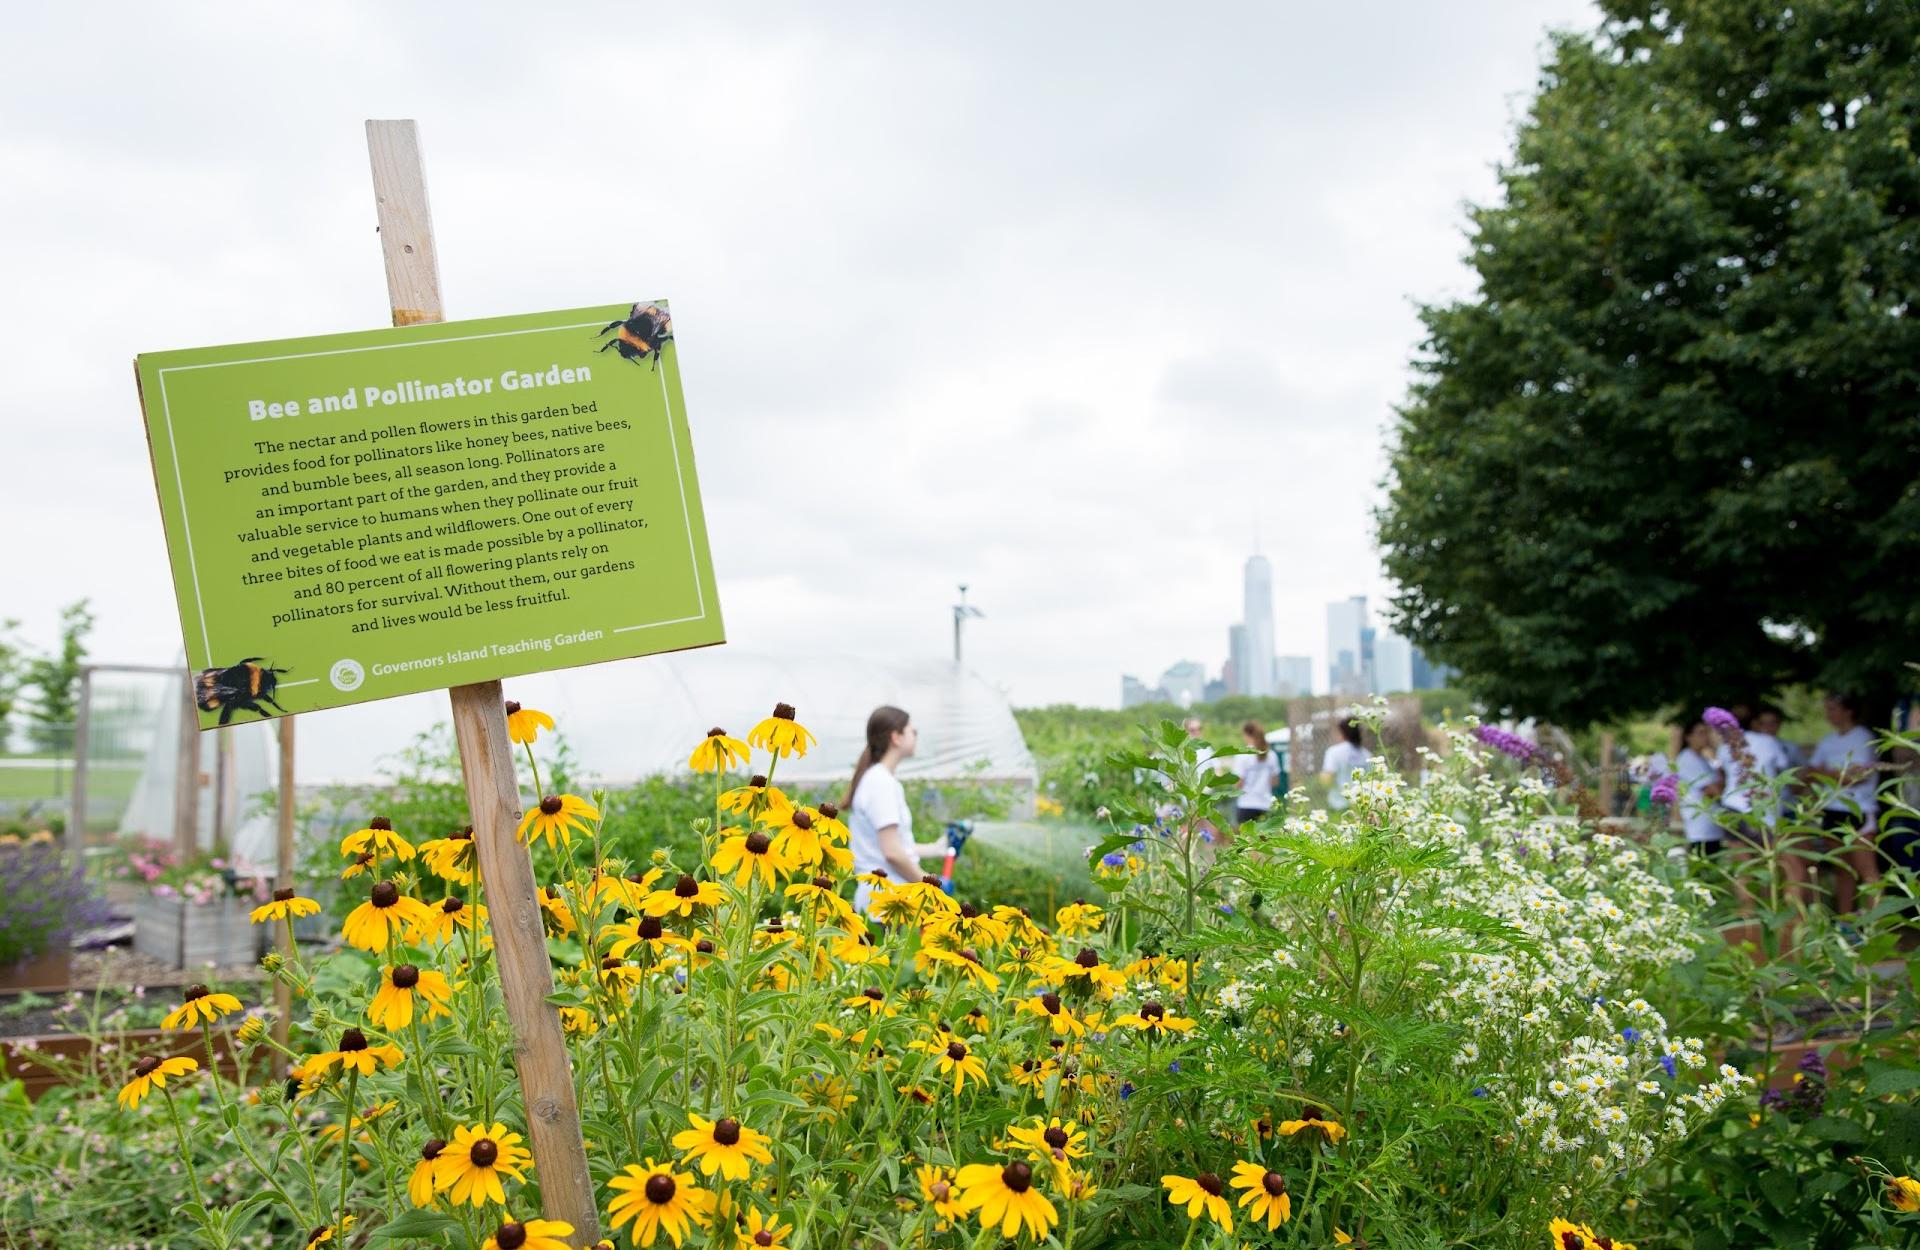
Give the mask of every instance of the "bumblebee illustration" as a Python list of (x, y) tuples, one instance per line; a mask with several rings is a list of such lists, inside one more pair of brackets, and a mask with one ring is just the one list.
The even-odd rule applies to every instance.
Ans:
[(202, 670), (195, 677), (196, 704), (203, 711), (220, 710), (219, 725), (226, 726), (236, 711), (250, 711), (264, 718), (273, 715), (259, 706), (264, 703), (283, 715), (285, 711), (273, 698), (278, 676), (288, 670), (264, 666), (261, 657), (249, 657), (230, 667)]
[(621, 356), (637, 364), (651, 356), (656, 370), (660, 354), (666, 343), (672, 342), (671, 318), (668, 312), (653, 304), (634, 304), (627, 320), (610, 322), (599, 334), (598, 338), (617, 330), (617, 334), (600, 348), (600, 352), (616, 348)]

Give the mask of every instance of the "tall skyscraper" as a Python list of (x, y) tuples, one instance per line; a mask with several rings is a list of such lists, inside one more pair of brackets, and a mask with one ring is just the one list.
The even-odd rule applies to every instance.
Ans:
[(1414, 651), (1409, 641), (1389, 630), (1381, 630), (1376, 636), (1374, 644), (1373, 692), (1381, 694), (1401, 693), (1417, 689), (1414, 679), (1413, 662)]
[(1327, 608), (1329, 691), (1337, 695), (1362, 695), (1370, 692), (1370, 649), (1364, 636), (1372, 632), (1368, 625), (1365, 596), (1356, 595), (1346, 600), (1330, 603)]
[(1312, 658), (1308, 656), (1281, 656), (1276, 659), (1277, 677), (1277, 693), (1283, 697), (1304, 696), (1312, 693)]
[(1244, 620), (1247, 654), (1244, 666), (1236, 662), (1236, 670), (1244, 695), (1270, 697), (1275, 694), (1274, 655), (1274, 625), (1271, 566), (1265, 557), (1257, 554), (1246, 560), (1244, 580)]
[(1229, 694), (1247, 694), (1246, 683), (1250, 657), (1246, 625), (1234, 623), (1229, 630), (1229, 659), (1226, 667)]
[(1207, 678), (1205, 667), (1196, 661), (1184, 660), (1175, 664), (1163, 673), (1160, 680), (1160, 688), (1171, 701), (1185, 708), (1204, 701)]

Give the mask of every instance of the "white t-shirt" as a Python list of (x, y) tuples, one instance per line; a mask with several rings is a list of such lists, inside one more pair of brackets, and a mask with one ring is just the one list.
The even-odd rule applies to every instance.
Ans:
[(912, 819), (902, 784), (888, 767), (877, 763), (867, 769), (856, 788), (847, 818), (854, 873), (882, 872), (892, 879), (899, 874), (887, 861), (879, 840), (879, 831), (890, 825), (899, 825), (899, 838), (909, 854), (913, 851)]
[(1680, 796), (1679, 804), (1685, 839), (1691, 843), (1721, 840), (1723, 833), (1713, 817), (1714, 801), (1699, 792), (1720, 778), (1719, 771), (1698, 752), (1689, 747), (1681, 751), (1675, 762)]
[[(1771, 787), (1771, 782), (1789, 767), (1784, 749), (1775, 737), (1761, 732), (1750, 732), (1746, 735), (1748, 747), (1760, 776), (1759, 781), (1750, 781), (1744, 769), (1728, 745), (1723, 744), (1717, 752), (1716, 762), (1725, 779), (1725, 787), (1718, 804), (1727, 810), (1742, 814), (1751, 812), (1756, 791)], [(1769, 808), (1766, 819), (1769, 826), (1777, 823), (1777, 811)]]
[(1256, 755), (1242, 755), (1230, 757), (1229, 766), (1240, 781), (1240, 790), (1235, 801), (1240, 809), (1267, 811), (1271, 809), (1274, 801), (1273, 791), (1279, 780), (1278, 764), (1271, 749)]
[(1329, 809), (1342, 810), (1349, 806), (1344, 792), (1345, 786), (1353, 775), (1365, 769), (1373, 756), (1364, 746), (1357, 746), (1343, 739), (1328, 748), (1323, 758), (1322, 771), (1332, 775), (1333, 780), (1328, 799)]
[[(1838, 771), (1853, 767), (1871, 766), (1876, 762), (1873, 733), (1865, 727), (1857, 725), (1845, 733), (1831, 732), (1816, 745), (1809, 762), (1813, 767)], [(1847, 811), (1849, 798), (1858, 806), (1863, 815), (1870, 819), (1877, 811), (1876, 776), (1870, 775), (1863, 780), (1840, 789), (1825, 805), (1826, 810)]]

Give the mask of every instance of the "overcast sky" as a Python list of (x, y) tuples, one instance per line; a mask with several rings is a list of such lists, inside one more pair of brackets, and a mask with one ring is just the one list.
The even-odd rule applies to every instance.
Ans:
[(1387, 591), (1370, 537), (1386, 425), (1419, 334), (1412, 303), (1466, 293), (1464, 203), (1486, 198), (1538, 73), (1549, 27), (1589, 26), (1590, 6), (1565, 0), (1441, 5), (854, 5), (678, 6), (31, 6), (13, 11), (0, 80), (0, 263), (6, 368), (0, 393), (13, 538), (4, 549), (5, 605), (33, 642), (51, 643), (58, 604), (94, 600), (96, 659), (166, 663), (182, 644), (129, 360), (136, 352), (377, 327), (388, 312), (361, 121), (371, 116), (420, 120), (448, 314), (455, 319), (670, 296), (728, 635), (752, 652), (915, 658), (945, 654), (957, 581), (988, 614), (970, 630), (969, 662), (1019, 703), (1116, 704), (1122, 671), (1151, 678), (1182, 657), (1219, 669), (1255, 539), (1275, 563), (1278, 651), (1310, 654), (1324, 686), (1326, 601)]

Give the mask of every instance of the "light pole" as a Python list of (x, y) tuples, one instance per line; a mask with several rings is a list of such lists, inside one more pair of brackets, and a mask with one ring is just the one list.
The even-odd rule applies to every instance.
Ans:
[(962, 662), (962, 623), (969, 618), (981, 618), (985, 615), (980, 609), (966, 603), (967, 584), (959, 584), (960, 602), (953, 606), (953, 631), (954, 662), (957, 668)]

